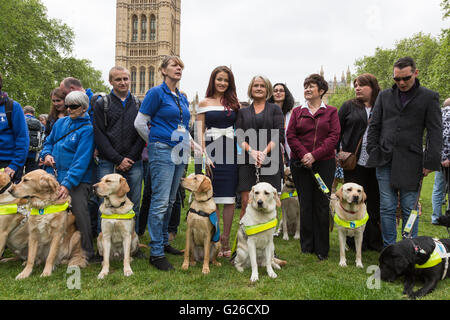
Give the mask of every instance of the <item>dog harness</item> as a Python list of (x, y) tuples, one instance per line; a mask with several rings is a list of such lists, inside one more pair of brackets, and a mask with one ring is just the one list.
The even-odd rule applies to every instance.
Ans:
[(338, 225), (345, 228), (350, 229), (355, 229), (360, 227), (366, 224), (369, 218), (369, 216), (367, 212), (366, 212), (365, 216), (362, 219), (358, 220), (354, 220), (350, 221), (342, 220), (336, 213), (334, 216), (334, 222)]
[(205, 212), (200, 210), (198, 211), (191, 208), (190, 208), (186, 215), (189, 215), (189, 213), (194, 213), (200, 216), (209, 218), (209, 219), (211, 223), (214, 227), (215, 228), (215, 232), (211, 240), (212, 241), (217, 243), (220, 239), (220, 230), (219, 221), (217, 217), (217, 213), (215, 211), (209, 214)]
[(243, 224), (243, 228), (247, 236), (249, 236), (257, 234), (276, 227), (278, 223), (278, 222), (277, 218), (275, 218), (263, 224), (259, 224), (251, 226), (244, 226)]
[(109, 215), (102, 213), (101, 218), (104, 219), (111, 219), (126, 220), (130, 220), (134, 218), (135, 214), (136, 213), (132, 210), (125, 214), (111, 214)]
[(448, 269), (450, 253), (448, 253), (445, 247), (441, 242), (436, 239), (433, 239), (435, 243), (435, 248), (430, 257), (424, 264), (420, 265), (416, 264), (414, 268), (421, 269), (431, 268), (442, 262), (443, 259), (445, 259), (445, 263), (443, 275), (441, 279), (441, 280), (445, 279)]
[(0, 205), (0, 216), (3, 215), (12, 215), (17, 214), (18, 210), (18, 205), (16, 204), (8, 204), (6, 205)]
[(290, 192), (282, 193), (280, 197), (280, 200), (284, 200), (292, 197), (298, 197), (298, 195), (297, 191), (293, 191), (295, 192)]
[(63, 203), (65, 204), (55, 205), (51, 205), (41, 209), (33, 208), (32, 209), (30, 215), (35, 216), (39, 216), (51, 214), (61, 212), (67, 210), (69, 206), (69, 203), (67, 202)]

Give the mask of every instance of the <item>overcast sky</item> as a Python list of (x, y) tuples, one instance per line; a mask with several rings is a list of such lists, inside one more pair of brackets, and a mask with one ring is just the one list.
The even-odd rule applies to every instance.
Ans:
[[(235, 76), (239, 99), (247, 101), (247, 86), (254, 75), (263, 74), (273, 82), (285, 82), (297, 101), (303, 101), (302, 83), (305, 77), (312, 73), (318, 73), (323, 64), (326, 79), (331, 80), (336, 74), (338, 81), (349, 65), (351, 72), (355, 72), (354, 64), (357, 59), (374, 53), (376, 47), (392, 48), (397, 41), (421, 32), (438, 36), (442, 28), (448, 28), (448, 20), (443, 22), (440, 0), (374, 0), (370, 1), (350, 0), (318, 0), (314, 1), (294, 0), (181, 0), (181, 57), (186, 65), (180, 87), (188, 94), (190, 101), (198, 91), (200, 99), (204, 97), (211, 71), (218, 65), (231, 66)], [(49, 17), (60, 19), (71, 27), (76, 33), (74, 55), (78, 58), (88, 58), (95, 68), (101, 70), (106, 82), (109, 69), (115, 64), (115, 25), (116, 0), (41, 0), (47, 6)]]

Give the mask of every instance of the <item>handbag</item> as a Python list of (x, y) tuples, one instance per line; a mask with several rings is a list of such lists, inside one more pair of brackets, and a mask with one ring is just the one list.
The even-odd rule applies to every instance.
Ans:
[(361, 145), (363, 138), (362, 136), (361, 138), (354, 153), (350, 152), (346, 152), (341, 150), (337, 155), (337, 161), (339, 165), (343, 170), (350, 171), (356, 169), (357, 159), (356, 153), (357, 154)]

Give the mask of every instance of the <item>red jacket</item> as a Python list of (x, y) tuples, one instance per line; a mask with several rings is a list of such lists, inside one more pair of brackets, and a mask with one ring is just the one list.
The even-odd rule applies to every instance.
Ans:
[(320, 108), (313, 116), (307, 108), (298, 107), (292, 110), (292, 115), (288, 127), (286, 135), (288, 144), (291, 149), (291, 159), (301, 160), (307, 153), (312, 153), (316, 161), (328, 160), (335, 158), (335, 154), (336, 146), (339, 140), (340, 134), (340, 124), (337, 109), (334, 107), (326, 105), (326, 108)]

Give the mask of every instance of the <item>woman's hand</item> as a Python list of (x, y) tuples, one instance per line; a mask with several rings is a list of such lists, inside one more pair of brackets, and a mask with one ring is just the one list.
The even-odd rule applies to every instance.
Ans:
[(309, 153), (305, 155), (301, 161), (306, 167), (311, 168), (313, 163), (315, 162), (315, 160), (314, 156), (310, 153)]
[(69, 191), (66, 187), (61, 185), (58, 191), (58, 199), (64, 199), (68, 197), (69, 195)]
[(44, 160), (44, 165), (47, 166), (54, 167), (55, 165), (56, 164), (54, 159), (53, 156), (49, 155), (47, 155)]

